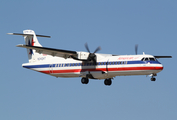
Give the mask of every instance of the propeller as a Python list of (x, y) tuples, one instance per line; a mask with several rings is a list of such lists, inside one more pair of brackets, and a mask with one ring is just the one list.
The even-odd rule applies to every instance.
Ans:
[(135, 47), (135, 53), (137, 56), (138, 48), (138, 44), (136, 44)]
[(87, 60), (88, 61), (93, 61), (95, 66), (97, 62), (96, 60), (96, 56), (95, 53), (99, 51), (100, 49), (101, 51), (101, 47), (97, 47), (95, 51), (92, 53), (90, 51), (87, 43), (86, 42), (85, 47), (89, 53)]

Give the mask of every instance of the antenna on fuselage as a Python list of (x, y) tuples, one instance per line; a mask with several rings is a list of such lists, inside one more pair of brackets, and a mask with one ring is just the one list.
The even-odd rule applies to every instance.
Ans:
[(137, 56), (138, 48), (138, 44), (136, 44), (135, 47), (135, 53)]

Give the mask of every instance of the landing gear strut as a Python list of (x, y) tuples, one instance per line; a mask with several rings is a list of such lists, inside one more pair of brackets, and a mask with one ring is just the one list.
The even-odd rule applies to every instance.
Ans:
[(156, 74), (152, 74), (151, 81), (156, 81), (156, 78), (153, 77), (158, 75)]
[(104, 84), (108, 86), (109, 86), (113, 83), (112, 82), (111, 78), (107, 79), (105, 79)]
[(89, 79), (87, 78), (82, 78), (81, 81), (82, 84), (88, 84), (89, 83)]

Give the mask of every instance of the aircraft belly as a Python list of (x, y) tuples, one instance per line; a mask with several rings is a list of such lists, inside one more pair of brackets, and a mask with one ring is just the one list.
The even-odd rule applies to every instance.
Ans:
[(125, 76), (138, 75), (148, 75), (153, 73), (157, 73), (161, 71), (155, 70), (137, 70), (135, 71), (112, 71), (108, 73), (110, 77), (111, 76)]

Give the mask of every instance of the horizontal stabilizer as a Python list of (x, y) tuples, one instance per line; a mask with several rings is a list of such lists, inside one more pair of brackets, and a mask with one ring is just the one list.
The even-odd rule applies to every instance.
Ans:
[(172, 58), (172, 56), (153, 56), (156, 58)]
[(78, 56), (76, 51), (63, 50), (59, 49), (50, 48), (44, 47), (33, 46), (25, 45), (17, 45), (17, 47), (21, 47), (25, 48), (32, 49), (36, 50), (36, 52), (42, 54), (40, 53), (54, 56), (62, 57), (66, 59), (67, 58), (71, 56), (77, 57)]
[[(8, 33), (6, 34), (12, 35), (16, 35), (29, 36), (33, 36), (33, 34), (29, 34), (17, 33)], [(51, 36), (41, 35), (35, 35), (38, 37), (44, 37), (51, 38)]]

